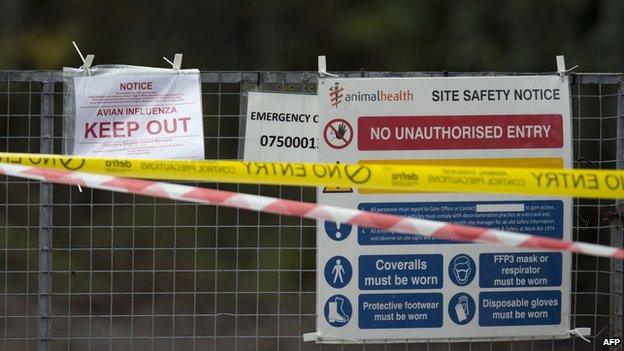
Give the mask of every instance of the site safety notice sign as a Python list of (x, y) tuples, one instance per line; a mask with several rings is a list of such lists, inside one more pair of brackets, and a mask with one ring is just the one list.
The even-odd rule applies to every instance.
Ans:
[(319, 144), (318, 131), (319, 118), (318, 111), (318, 98), (314, 95), (254, 92), (249, 92), (248, 97), (244, 147), (244, 159), (250, 161), (317, 162), (317, 157)]
[[(327, 221), (318, 225), (317, 342), (402, 341), (413, 339), (442, 339), (561, 338), (568, 337), (570, 310), (570, 255), (566, 253), (503, 248), (495, 245), (472, 244), (401, 234)], [(509, 77), (321, 79), (319, 85), (320, 128), (323, 132), (318, 161), (356, 164), (377, 163), (518, 167), (571, 168), (571, 139), (569, 82), (558, 76)], [(318, 203), (355, 208), (369, 211), (520, 232), (561, 239), (571, 239), (571, 198), (445, 193), (406, 193), (367, 189), (350, 192), (327, 192), (318, 190)], [(396, 174), (396, 181), (411, 181), (417, 174)]]
[(117, 156), (139, 158), (204, 159), (204, 150), (201, 93), (198, 70), (186, 70), (181, 73), (175, 72), (159, 74), (155, 73), (137, 73), (74, 77), (75, 97), (75, 129), (73, 151), (75, 155), (100, 156), (106, 157)]

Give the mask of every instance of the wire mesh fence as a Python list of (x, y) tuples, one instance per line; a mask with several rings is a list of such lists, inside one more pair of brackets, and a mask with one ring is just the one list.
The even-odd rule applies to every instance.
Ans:
[[(301, 334), (315, 330), (315, 222), (311, 220), (149, 198), (1, 177), (0, 184), (0, 350), (415, 350), (600, 350), (602, 337), (622, 336), (623, 280), (622, 261), (573, 255), (572, 280), (572, 326), (592, 328), (591, 344), (578, 339), (497, 342), (348, 345), (319, 345), (303, 342)], [(0, 71), (0, 151), (63, 154), (63, 89), (61, 72)], [(317, 74), (312, 72), (202, 72), (202, 89), (206, 159), (234, 159), (240, 157), (246, 91), (253, 90), (315, 94)], [(578, 168), (624, 168), (624, 87), (621, 74), (576, 74), (572, 81), (574, 166)], [(622, 247), (623, 234), (620, 203), (604, 200), (574, 200), (574, 240)], [(315, 189), (280, 186), (197, 184), (208, 187), (315, 202)], [(444, 73), (407, 73), (343, 72), (344, 76), (436, 76)]]

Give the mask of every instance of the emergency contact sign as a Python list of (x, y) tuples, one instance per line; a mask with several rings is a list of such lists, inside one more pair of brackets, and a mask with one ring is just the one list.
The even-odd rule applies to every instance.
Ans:
[(319, 144), (318, 131), (319, 119), (317, 97), (312, 95), (255, 92), (249, 92), (248, 97), (244, 147), (244, 160), (254, 161), (316, 162)]

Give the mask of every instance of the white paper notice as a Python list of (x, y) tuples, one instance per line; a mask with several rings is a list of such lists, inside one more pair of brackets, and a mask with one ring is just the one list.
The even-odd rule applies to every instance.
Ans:
[(318, 126), (319, 120), (317, 95), (311, 95), (274, 93), (249, 92), (248, 97), (244, 159), (252, 161), (291, 162), (316, 162), (318, 158)]
[(74, 154), (94, 156), (118, 156), (138, 158), (204, 159), (202, 111), (199, 74), (145, 74), (80, 77), (74, 77), (76, 97), (76, 116), (74, 146)]

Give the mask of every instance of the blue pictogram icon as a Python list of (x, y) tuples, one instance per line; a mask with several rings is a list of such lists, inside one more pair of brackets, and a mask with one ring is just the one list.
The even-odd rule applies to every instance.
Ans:
[(476, 307), (474, 299), (466, 293), (458, 293), (451, 298), (449, 302), (448, 311), (450, 317), (453, 322), (460, 325), (464, 325), (470, 322), (473, 318), (476, 312)]
[(352, 313), (352, 306), (348, 298), (343, 295), (336, 294), (338, 295), (334, 295), (327, 300), (324, 307), (324, 315), (326, 320), (331, 326), (336, 327), (342, 327), (348, 323), (351, 319)]
[(451, 281), (456, 285), (461, 286), (465, 286), (470, 284), (473, 280), (475, 276), (476, 272), (476, 265), (474, 260), (469, 256), (465, 254), (459, 254), (452, 258), (449, 264), (448, 271)]
[(330, 286), (337, 289), (345, 287), (350, 281), (352, 276), (352, 267), (349, 261), (345, 257), (341, 256), (335, 256), (330, 259), (327, 262), (324, 269), (324, 275), (327, 283)]
[(338, 226), (336, 222), (330, 221), (324, 221), (324, 227), (327, 234), (330, 238), (337, 241), (341, 241), (347, 238), (350, 234), (352, 230), (352, 224), (342, 223)]

